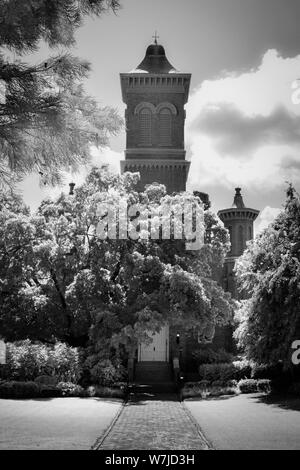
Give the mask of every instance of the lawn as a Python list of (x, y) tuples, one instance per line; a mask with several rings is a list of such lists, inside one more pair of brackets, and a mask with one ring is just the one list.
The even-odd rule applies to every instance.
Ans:
[(206, 400), (192, 399), (185, 400), (185, 404), (199, 424), (202, 431), (207, 439), (215, 449), (250, 450), (258, 449), (275, 450), (283, 449), (300, 450), (300, 400), (290, 400), (270, 398), (262, 395), (252, 394)]
[(35, 449), (62, 450), (89, 449), (108, 427), (121, 407), (122, 400), (116, 399), (84, 398), (57, 398), (53, 399), (17, 400), (0, 400), (0, 450), (9, 449), (19, 450)]

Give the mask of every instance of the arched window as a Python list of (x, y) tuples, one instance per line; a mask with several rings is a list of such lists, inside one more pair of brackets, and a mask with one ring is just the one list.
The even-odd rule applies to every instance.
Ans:
[(145, 107), (145, 108), (141, 109), (138, 115), (139, 123), (139, 144), (142, 146), (151, 146), (152, 144), (152, 114), (151, 109)]
[(159, 144), (162, 146), (170, 146), (172, 140), (171, 136), (172, 130), (172, 115), (169, 109), (168, 108), (164, 108), (160, 110), (159, 115)]

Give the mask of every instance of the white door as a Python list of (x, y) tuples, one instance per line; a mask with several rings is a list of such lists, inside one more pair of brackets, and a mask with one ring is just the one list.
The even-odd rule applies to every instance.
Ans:
[(168, 324), (161, 329), (159, 333), (149, 334), (153, 340), (149, 345), (143, 343), (139, 345), (138, 354), (138, 362), (147, 361), (160, 361), (165, 362), (163, 361), (169, 362), (169, 329)]

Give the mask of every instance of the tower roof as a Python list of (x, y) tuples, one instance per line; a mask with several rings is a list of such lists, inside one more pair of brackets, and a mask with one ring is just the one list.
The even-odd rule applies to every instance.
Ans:
[(259, 214), (259, 211), (245, 206), (241, 192), (241, 188), (235, 188), (235, 193), (233, 203), (231, 207), (218, 211), (218, 215), (223, 222), (235, 219), (242, 219), (255, 220)]
[(146, 51), (146, 54), (143, 60), (137, 67), (133, 72), (136, 73), (146, 73), (161, 74), (176, 73), (177, 71), (169, 62), (166, 56), (164, 46), (157, 44), (156, 39), (154, 44), (149, 45)]

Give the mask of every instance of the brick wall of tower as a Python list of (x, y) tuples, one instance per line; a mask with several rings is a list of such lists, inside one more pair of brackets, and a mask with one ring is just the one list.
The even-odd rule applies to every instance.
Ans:
[[(247, 241), (251, 240), (253, 237), (253, 220), (245, 219), (235, 219), (233, 220), (224, 221), (225, 227), (229, 230), (230, 234), (231, 244), (231, 249), (229, 255), (232, 256), (239, 256), (243, 253), (246, 248)], [(242, 240), (240, 240), (240, 231), (241, 229)]]
[(142, 191), (145, 185), (155, 182), (161, 183), (165, 185), (168, 193), (184, 191), (186, 183), (188, 167), (187, 166), (178, 162), (178, 164), (168, 162), (168, 161), (150, 164), (133, 163), (129, 160), (124, 165), (124, 171), (136, 172), (140, 172), (141, 178), (137, 186), (137, 191)]
[(127, 106), (125, 111), (126, 127), (126, 141), (125, 160), (121, 161), (121, 171), (140, 171), (141, 179), (137, 189), (142, 191), (146, 184), (157, 182), (165, 185), (168, 193), (186, 191), (186, 183), (190, 164), (185, 160), (184, 137), (185, 113), (184, 107), (187, 100), (190, 81), (190, 74), (156, 72), (148, 73), (134, 73), (121, 74), (121, 84), (123, 100)]
[[(255, 216), (253, 216), (253, 212), (249, 212), (249, 217), (247, 217), (246, 208), (244, 212), (245, 216), (240, 218), (236, 217), (230, 217), (230, 211), (227, 217), (222, 217), (225, 226), (228, 230), (230, 235), (231, 248), (225, 260), (223, 272), (223, 276), (221, 283), (224, 289), (225, 290), (231, 293), (234, 298), (239, 299), (242, 297), (238, 290), (234, 269), (236, 261), (243, 253), (247, 247), (247, 242), (253, 239), (254, 225)], [(234, 211), (238, 213), (238, 208)]]

